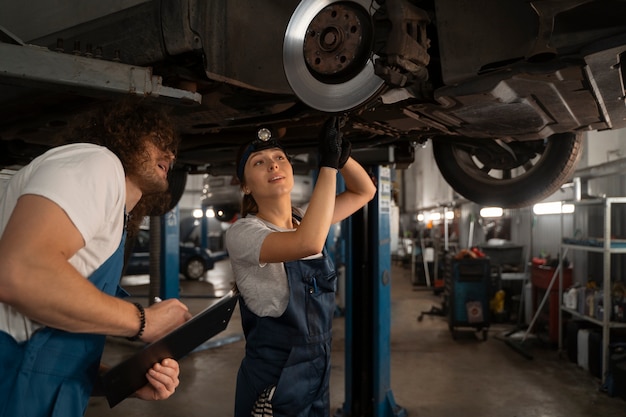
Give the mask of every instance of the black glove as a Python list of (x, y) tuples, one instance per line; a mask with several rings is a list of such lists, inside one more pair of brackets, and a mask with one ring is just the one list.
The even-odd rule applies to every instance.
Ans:
[(344, 167), (347, 161), (351, 155), (351, 144), (349, 140), (345, 138), (342, 138), (341, 150), (341, 154), (338, 163), (338, 168), (340, 169)]
[(325, 123), (322, 131), (319, 143), (319, 167), (323, 166), (330, 167), (335, 169), (339, 169), (339, 163), (342, 153), (342, 142), (340, 128), (340, 118), (333, 116), (328, 119)]

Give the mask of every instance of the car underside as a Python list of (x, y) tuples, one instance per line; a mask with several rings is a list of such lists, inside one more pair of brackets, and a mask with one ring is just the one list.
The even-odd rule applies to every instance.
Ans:
[[(0, 128), (1, 166), (22, 165), (57, 142), (51, 139), (68, 124), (70, 118), (103, 100), (126, 94), (142, 95), (170, 108), (182, 140), (177, 166), (181, 172), (206, 172), (216, 175), (232, 174), (236, 148), (255, 137), (258, 128), (268, 127), (294, 155), (305, 155), (316, 148), (318, 133), (325, 119), (332, 114), (347, 116), (343, 134), (352, 142), (355, 157), (365, 164), (392, 164), (401, 169), (412, 163), (416, 146), (431, 140), (435, 160), (444, 178), (457, 193), (480, 204), (522, 207), (547, 197), (572, 175), (581, 152), (582, 134), (589, 131), (623, 128), (626, 123), (621, 59), (626, 50), (626, 1), (608, 0), (388, 0), (384, 1), (280, 0), (205, 0), (153, 1), (125, 0), (110, 6), (107, 2), (72, 2), (51, 12), (44, 3), (33, 5), (6, 5), (0, 14), (2, 61), (0, 65)], [(159, 88), (141, 88), (132, 83), (114, 90), (106, 79), (119, 70), (135, 71), (146, 67)], [(65, 66), (68, 59), (91, 75), (81, 80)], [(304, 170), (315, 166), (314, 158), (295, 158)], [(36, 68), (48, 68), (42, 75)]]

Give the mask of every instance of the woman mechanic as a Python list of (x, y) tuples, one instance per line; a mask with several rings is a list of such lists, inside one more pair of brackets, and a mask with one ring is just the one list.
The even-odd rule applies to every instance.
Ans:
[[(265, 136), (242, 147), (237, 158), (237, 174), (243, 192), (242, 215), (226, 233), (226, 244), (240, 297), (242, 325), (246, 339), (246, 352), (238, 373), (234, 416), (330, 416), (329, 389), (330, 357), (332, 321), (335, 305), (336, 275), (333, 264), (323, 248), (331, 225), (348, 217), (369, 202), (375, 196), (376, 188), (370, 177), (360, 164), (350, 157), (351, 145), (340, 134), (340, 119), (332, 116), (324, 125), (319, 145), (319, 174), (306, 212), (292, 206), (291, 194), (294, 184), (293, 168), (281, 144), (265, 130)], [(341, 194), (336, 193), (337, 171), (343, 176), (346, 189)]]

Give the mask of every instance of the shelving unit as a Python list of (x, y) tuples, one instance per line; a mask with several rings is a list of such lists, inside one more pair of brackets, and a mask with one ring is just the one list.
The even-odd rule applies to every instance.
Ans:
[[(605, 384), (608, 370), (609, 356), (610, 330), (614, 328), (626, 328), (626, 323), (610, 321), (611, 315), (611, 254), (626, 254), (626, 240), (620, 240), (612, 239), (612, 231), (611, 216), (614, 205), (626, 204), (626, 197), (609, 197), (605, 198), (565, 202), (561, 204), (572, 204), (577, 208), (581, 206), (603, 206), (603, 230), (602, 237), (598, 239), (593, 238), (575, 239), (575, 233), (571, 236), (563, 236), (563, 214), (561, 214), (561, 224), (562, 236), (561, 253), (565, 250), (602, 253), (603, 257), (602, 285), (604, 309), (602, 320), (583, 314), (578, 311), (564, 307), (562, 303), (563, 297), (563, 267), (560, 272), (558, 290), (560, 307), (559, 314), (559, 351), (562, 351), (563, 337), (562, 333), (563, 327), (563, 312), (569, 313), (574, 317), (596, 324), (602, 328), (602, 384)], [(577, 215), (575, 210), (573, 216)]]

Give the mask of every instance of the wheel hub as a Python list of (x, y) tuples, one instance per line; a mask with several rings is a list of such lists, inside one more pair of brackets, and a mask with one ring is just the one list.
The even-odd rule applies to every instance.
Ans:
[(521, 166), (528, 162), (535, 154), (526, 149), (526, 145), (519, 143), (511, 143), (507, 144), (497, 141), (490, 146), (474, 149), (473, 156), (485, 166), (491, 169), (502, 170), (512, 170)]
[(356, 75), (368, 59), (367, 37), (363, 29), (364, 24), (363, 20), (370, 17), (357, 12), (354, 8), (339, 4), (333, 4), (324, 8), (313, 20), (308, 27), (304, 41), (303, 49), (304, 57), (311, 74), (322, 81), (331, 82), (337, 82), (342, 74), (345, 76)]

